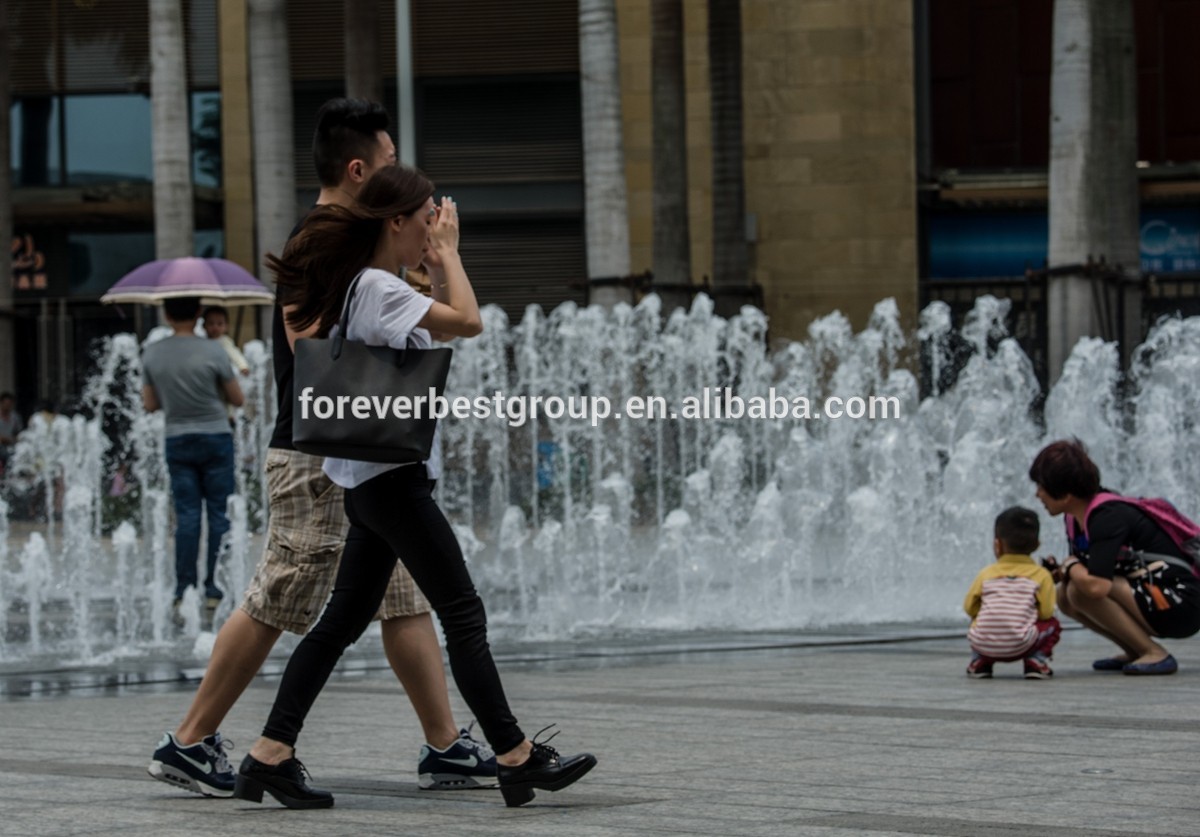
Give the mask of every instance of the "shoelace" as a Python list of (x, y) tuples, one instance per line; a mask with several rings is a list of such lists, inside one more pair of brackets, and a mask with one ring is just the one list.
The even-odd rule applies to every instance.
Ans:
[(543, 741), (538, 741), (538, 736), (547, 731), (554, 728), (557, 724), (552, 724), (543, 728), (536, 733), (531, 740), (533, 748), (544, 752), (555, 758), (559, 757), (558, 751), (554, 748), (548, 745), (548, 742), (558, 735), (560, 731), (555, 731)]
[(232, 766), (228, 759), (226, 749), (235, 746), (233, 741), (223, 739), (219, 733), (214, 734), (215, 745), (209, 745), (202, 742), (202, 746), (214, 761), (216, 772), (224, 773), (233, 772)]
[(303, 780), (307, 784), (312, 778), (310, 773), (304, 764), (297, 758), (293, 757), (293, 759), (297, 766)]
[(472, 733), (476, 722), (473, 720), (467, 728), (461, 731), (459, 741), (465, 747), (475, 751), (480, 759), (484, 761), (495, 757), (495, 752), (485, 743), (473, 738)]

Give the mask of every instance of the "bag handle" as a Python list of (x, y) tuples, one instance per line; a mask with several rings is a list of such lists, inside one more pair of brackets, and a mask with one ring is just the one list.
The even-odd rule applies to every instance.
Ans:
[(338, 330), (331, 340), (331, 359), (336, 361), (340, 356), (348, 325), (350, 305), (356, 292), (358, 284), (363, 275), (368, 268), (363, 268), (355, 277), (349, 285), (338, 322)]
[[(347, 331), (350, 306), (357, 289), (358, 283), (369, 267), (362, 269), (350, 283), (339, 319), (337, 332), (331, 340), (331, 359), (336, 361), (340, 356)], [(400, 349), (400, 365), (404, 365), (405, 354), (412, 341), (411, 331), (406, 339), (406, 349)]]

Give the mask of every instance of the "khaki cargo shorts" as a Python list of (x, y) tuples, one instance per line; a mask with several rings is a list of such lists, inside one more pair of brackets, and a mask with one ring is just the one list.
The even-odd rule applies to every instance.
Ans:
[[(300, 634), (307, 633), (323, 610), (332, 588), (349, 525), (343, 507), (344, 492), (321, 471), (323, 459), (296, 451), (269, 449), (265, 468), (270, 510), (268, 532), (264, 551), (241, 606), (252, 618), (276, 628)], [(384, 619), (428, 613), (431, 607), (399, 560), (376, 618)]]

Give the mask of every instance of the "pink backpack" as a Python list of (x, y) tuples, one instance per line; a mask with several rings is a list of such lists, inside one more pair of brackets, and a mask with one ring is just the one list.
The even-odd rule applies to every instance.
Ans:
[[(1087, 535), (1086, 520), (1097, 506), (1111, 502), (1121, 502), (1139, 509), (1158, 525), (1191, 561), (1191, 570), (1200, 576), (1200, 526), (1177, 510), (1170, 502), (1162, 498), (1142, 498), (1128, 497), (1108, 492), (1102, 492), (1095, 495), (1086, 509), (1082, 534)], [(1069, 513), (1064, 517), (1069, 543), (1075, 544), (1075, 520)]]

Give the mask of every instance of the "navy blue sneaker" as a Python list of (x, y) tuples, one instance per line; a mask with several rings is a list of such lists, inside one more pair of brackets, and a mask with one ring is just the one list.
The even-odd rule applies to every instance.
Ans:
[(149, 775), (156, 779), (186, 790), (212, 797), (229, 797), (233, 795), (236, 778), (225, 751), (227, 744), (218, 732), (195, 744), (186, 746), (180, 744), (171, 732), (164, 734), (148, 768)]
[(418, 769), (420, 789), (448, 790), (496, 787), (497, 783), (497, 766), (494, 752), (485, 744), (472, 738), (470, 728), (460, 729), (460, 737), (442, 751), (428, 744), (422, 745)]

